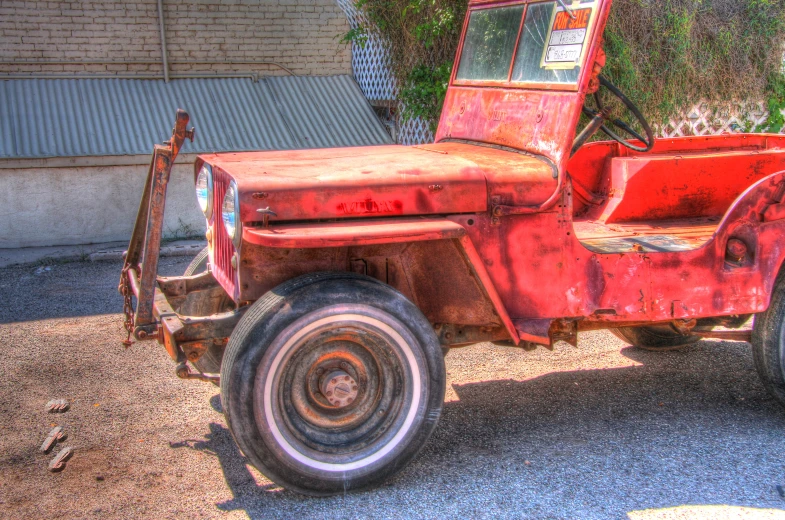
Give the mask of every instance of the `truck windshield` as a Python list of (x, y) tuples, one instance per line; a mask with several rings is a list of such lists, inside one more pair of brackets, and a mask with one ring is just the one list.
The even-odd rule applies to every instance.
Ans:
[(579, 6), (571, 8), (571, 12), (566, 11), (555, 0), (529, 4), (494, 8), (478, 9), (471, 12), (456, 79), (460, 81), (491, 81), (500, 82), (577, 84), (598, 0), (582, 0)]

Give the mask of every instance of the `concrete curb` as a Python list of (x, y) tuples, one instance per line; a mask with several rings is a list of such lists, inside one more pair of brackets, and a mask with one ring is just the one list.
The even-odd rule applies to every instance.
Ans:
[[(189, 244), (187, 245), (178, 245), (161, 247), (159, 257), (188, 256), (195, 256), (206, 246), (201, 244)], [(111, 261), (122, 260), (126, 249), (113, 249), (109, 250), (102, 250), (88, 255), (90, 262), (101, 261)]]
[[(118, 261), (122, 259), (128, 243), (110, 243), (76, 246), (60, 246), (13, 249), (0, 249), (0, 269), (15, 266), (23, 266), (49, 263), (54, 264), (75, 262)], [(202, 240), (181, 240), (161, 246), (160, 257), (194, 256), (207, 246), (206, 241)]]

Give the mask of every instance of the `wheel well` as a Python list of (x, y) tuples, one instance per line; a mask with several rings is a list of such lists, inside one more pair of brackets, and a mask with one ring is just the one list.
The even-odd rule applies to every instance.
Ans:
[(346, 271), (369, 276), (393, 287), (415, 303), (432, 324), (446, 324), (492, 328), (504, 326), (491, 300), (465, 254), (459, 240), (436, 240), (424, 242), (315, 249), (275, 249), (244, 243), (240, 271), (241, 300), (246, 303), (255, 301), (268, 291), (285, 281), (309, 273), (331, 271)]

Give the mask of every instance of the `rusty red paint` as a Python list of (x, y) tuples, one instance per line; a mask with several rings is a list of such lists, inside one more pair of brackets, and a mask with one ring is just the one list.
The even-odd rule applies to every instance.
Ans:
[[(577, 84), (519, 84), (509, 81), (484, 82), (451, 80), (434, 144), (413, 147), (383, 146), (343, 149), (201, 155), (195, 167), (210, 163), (215, 177), (215, 207), (219, 209), (228, 183), (234, 180), (239, 192), (242, 239), (238, 248), (228, 237), (216, 211), (210, 222), (210, 257), (215, 278), (242, 310), (283, 281), (312, 272), (342, 270), (366, 274), (395, 287), (422, 310), (444, 342), (458, 344), (473, 340), (497, 340), (504, 330), (512, 342), (529, 341), (548, 344), (556, 338), (573, 342), (578, 330), (652, 323), (691, 323), (697, 319), (755, 314), (768, 308), (773, 283), (785, 257), (785, 137), (768, 135), (740, 135), (659, 140), (650, 153), (634, 153), (614, 142), (592, 143), (570, 156), (580, 112), (602, 58), (600, 39), (612, 2), (597, 0), (587, 51)], [(471, 1), (470, 9), (499, 5), (524, 2)], [(167, 348), (176, 350), (177, 334), (167, 328)]]
[[(307, 150), (276, 152), (257, 152), (200, 156), (201, 160), (213, 166), (214, 175), (228, 175), (236, 182), (240, 194), (241, 218), (244, 223), (260, 221), (257, 210), (268, 207), (278, 215), (269, 222), (381, 216), (432, 215), (485, 211), (487, 202), (484, 195), (486, 183), (482, 168), (460, 153), (436, 154), (424, 147), (374, 146), (350, 150), (344, 149)], [(268, 194), (263, 200), (253, 197), (258, 191)], [(434, 192), (429, 187), (437, 183), (445, 188)]]
[[(271, 279), (282, 280), (312, 268), (357, 269), (346, 254), (329, 254), (327, 249), (457, 239), (475, 278), (495, 310), (498, 323), (505, 326), (514, 340), (543, 341), (554, 320), (571, 319), (612, 324), (666, 320), (758, 312), (766, 307), (773, 278), (783, 258), (782, 247), (769, 247), (755, 255), (755, 267), (726, 265), (727, 240), (741, 240), (752, 250), (757, 250), (765, 235), (780, 232), (776, 221), (761, 227), (763, 208), (748, 208), (761, 197), (774, 197), (768, 184), (752, 185), (785, 168), (785, 139), (767, 135), (661, 140), (650, 154), (632, 154), (614, 142), (586, 145), (570, 160), (569, 153), (593, 67), (584, 66), (577, 88), (554, 84), (523, 88), (510, 82), (492, 85), (451, 81), (434, 144), (425, 146), (223, 154), (201, 157), (237, 182), (240, 189), (245, 242), (263, 248), (314, 249), (307, 262), (294, 266), (264, 264), (273, 277), (243, 266), (227, 288), (238, 282), (248, 286), (240, 299), (258, 297), (258, 286), (268, 287)], [(593, 63), (611, 2), (599, 2), (586, 64)], [(268, 230), (255, 226), (260, 191), (269, 195), (263, 201), (278, 213)], [(418, 304), (430, 308), (434, 293), (411, 288)], [(407, 217), (323, 223), (323, 219), (383, 217)], [(468, 315), (471, 302), (440, 302), (442, 306), (460, 305)], [(409, 216), (448, 215), (440, 220), (412, 220)], [(452, 283), (435, 272), (429, 275), (440, 283)], [(243, 265), (256, 265), (254, 259), (243, 253)]]

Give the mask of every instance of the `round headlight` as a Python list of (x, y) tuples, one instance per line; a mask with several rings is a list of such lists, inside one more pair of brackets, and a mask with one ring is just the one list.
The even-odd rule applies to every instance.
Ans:
[(212, 213), (213, 199), (213, 180), (211, 166), (204, 164), (200, 170), (196, 180), (196, 195), (199, 206), (207, 219), (211, 217)]
[(223, 223), (228, 235), (235, 241), (239, 238), (239, 229), (240, 225), (239, 216), (239, 207), (238, 194), (236, 185), (233, 181), (227, 189), (222, 206), (222, 217)]

